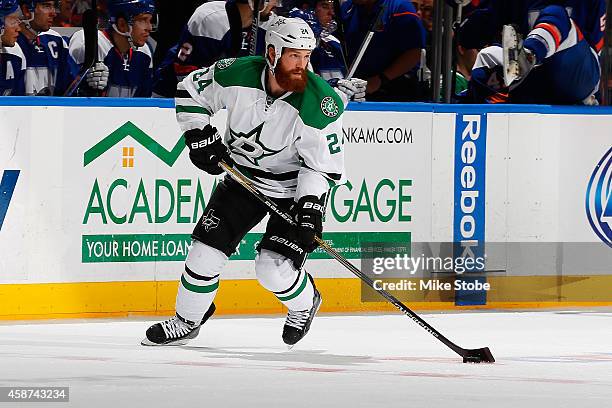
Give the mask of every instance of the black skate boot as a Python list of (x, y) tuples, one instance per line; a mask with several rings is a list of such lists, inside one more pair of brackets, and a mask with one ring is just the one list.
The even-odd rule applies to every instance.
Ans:
[(141, 341), (141, 344), (147, 346), (165, 346), (184, 345), (197, 336), (201, 326), (212, 316), (216, 309), (213, 302), (205, 314), (201, 322), (197, 325), (193, 322), (187, 320), (178, 315), (178, 314), (167, 320), (153, 325), (148, 328), (146, 332), (146, 338)]
[(289, 310), (288, 313), (283, 330), (282, 337), (283, 341), (291, 348), (306, 335), (309, 330), (310, 326), (315, 315), (319, 309), (322, 299), (320, 294), (315, 286), (314, 290), (313, 305), (310, 310), (296, 311)]

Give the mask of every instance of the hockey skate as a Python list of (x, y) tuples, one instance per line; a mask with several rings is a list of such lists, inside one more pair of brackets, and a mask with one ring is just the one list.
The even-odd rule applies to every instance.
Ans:
[(145, 346), (170, 346), (185, 345), (199, 334), (200, 327), (212, 316), (216, 309), (213, 302), (198, 325), (185, 319), (178, 315), (178, 314), (167, 320), (153, 325), (148, 328), (146, 332), (146, 338), (141, 341), (141, 344)]
[(319, 309), (322, 299), (320, 294), (315, 286), (314, 290), (313, 305), (310, 310), (296, 311), (289, 310), (287, 316), (283, 330), (282, 337), (284, 343), (288, 345), (290, 349), (307, 334), (315, 315)]
[(523, 41), (520, 34), (517, 32), (515, 27), (511, 25), (506, 25), (503, 27), (502, 40), (503, 49), (504, 79), (505, 85), (511, 89), (515, 88), (524, 80), (535, 65), (535, 56), (530, 50), (523, 48)]

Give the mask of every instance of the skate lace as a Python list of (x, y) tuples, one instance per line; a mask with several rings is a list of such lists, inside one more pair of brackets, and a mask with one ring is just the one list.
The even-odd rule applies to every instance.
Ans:
[(168, 339), (169, 338), (178, 338), (186, 335), (193, 330), (182, 321), (176, 317), (172, 318), (167, 320), (161, 323), (162, 328)]
[(302, 330), (308, 320), (310, 314), (310, 310), (297, 311), (293, 311), (289, 310), (286, 320), (285, 325), (291, 326)]

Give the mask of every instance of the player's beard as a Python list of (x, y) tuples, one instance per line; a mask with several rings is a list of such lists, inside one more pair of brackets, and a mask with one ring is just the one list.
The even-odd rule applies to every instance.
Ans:
[(275, 78), (280, 87), (287, 91), (299, 93), (303, 93), (306, 87), (307, 81), (307, 74), (305, 69), (298, 68), (291, 71), (285, 69), (279, 64), (275, 71)]

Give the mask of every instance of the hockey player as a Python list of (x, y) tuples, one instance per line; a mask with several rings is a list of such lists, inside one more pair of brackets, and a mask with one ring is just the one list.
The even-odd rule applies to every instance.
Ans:
[[(154, 89), (155, 96), (169, 97), (173, 96), (178, 82), (191, 72), (201, 67), (209, 66), (221, 58), (236, 57), (248, 55), (253, 17), (253, 1), (245, 0), (228, 0), (227, 2), (213, 1), (205, 3), (198, 7), (188, 22), (177, 45), (170, 49), (160, 67), (155, 70)], [(266, 3), (262, 2), (262, 10), (260, 20), (265, 20), (269, 18), (276, 1)], [(257, 48), (258, 55), (263, 54), (265, 31), (260, 23)]]
[(364, 102), (366, 93), (367, 81), (357, 78), (345, 79), (347, 71), (342, 53), (340, 41), (331, 34), (335, 29), (336, 24), (333, 20), (333, 7), (328, 0), (317, 0), (314, 11), (295, 8), (290, 11), (289, 16), (302, 19), (309, 24), (317, 39), (317, 46), (313, 51), (310, 59), (313, 70), (337, 90), (341, 92), (341, 96), (346, 106), (349, 101)]
[(598, 90), (601, 73), (596, 47), (601, 47), (605, 25), (605, 0), (588, 0), (579, 2), (574, 0), (491, 0), (487, 8), (481, 11), (488, 14), (489, 26), (481, 28), (484, 37), (493, 38), (504, 26), (503, 50), (500, 61), (499, 51), (490, 49), (486, 50), (493, 58), (487, 59), (491, 66), (486, 69), (495, 74), (495, 60), (503, 65), (504, 83), (510, 89), (509, 101), (517, 103), (586, 104), (596, 103), (593, 96)]
[(303, 10), (296, 7), (289, 12), (289, 16), (303, 19), (310, 25), (319, 43), (311, 55), (311, 63), (314, 71), (319, 75), (326, 80), (337, 78), (345, 78), (347, 71), (342, 53), (342, 47), (339, 40), (332, 35), (337, 25), (333, 19), (334, 15), (332, 2), (329, 0), (316, 0), (312, 10)]
[[(98, 31), (98, 60), (90, 71), (81, 87), (80, 94), (114, 97), (150, 97), (153, 67), (152, 60), (152, 52), (147, 42), (150, 34), (153, 29), (153, 22), (156, 18), (154, 0), (109, 0), (107, 4), (110, 17), (109, 26), (106, 30)], [(85, 52), (84, 34), (82, 30), (73, 35), (70, 41), (70, 54), (79, 65), (83, 64)]]
[(465, 80), (457, 80), (455, 102), (460, 103), (509, 103), (509, 91), (504, 82), (503, 67), (503, 49), (496, 45), (489, 45), (487, 41), (494, 41), (482, 35), (482, 27), (487, 26), (490, 16), (477, 10), (455, 27), (455, 42), (457, 46), (457, 76), (461, 75)]
[(0, 96), (15, 95), (23, 95), (25, 91), (25, 85), (24, 81), (25, 73), (25, 57), (20, 48), (16, 43), (20, 27), (20, 21), (17, 0), (0, 0)]
[[(256, 276), (262, 286), (271, 291), (289, 310), (282, 333), (282, 340), (292, 346), (306, 334), (322, 300), (312, 278), (303, 267), (307, 254), (316, 248), (315, 237), (321, 236), (326, 197), (330, 185), (344, 181), (344, 153), (341, 141), (343, 106), (341, 99), (325, 81), (306, 69), (310, 54), (316, 44), (313, 32), (305, 22), (299, 19), (279, 17), (265, 34), (266, 56), (224, 59), (210, 67), (194, 71), (178, 85), (176, 96), (177, 119), (184, 134), (191, 161), (199, 168), (211, 174), (220, 174), (219, 161), (224, 160), (230, 163), (282, 209), (295, 215), (297, 227), (291, 227), (277, 215), (271, 215), (258, 249), (255, 265)], [(244, 235), (264, 218), (268, 209), (236, 182), (227, 177), (217, 186), (193, 233), (194, 241), (186, 260), (185, 270), (180, 279), (176, 305), (176, 316), (152, 326), (147, 330), (143, 345), (184, 344), (197, 335), (200, 327), (214, 311), (213, 301), (219, 285), (219, 275)], [(228, 110), (227, 130), (222, 137), (210, 124), (211, 116), (224, 107)]]
[(20, 33), (17, 41), (25, 56), (26, 60), (25, 94), (30, 95), (62, 95), (76, 72), (76, 65), (68, 53), (68, 47), (66, 42), (60, 34), (50, 28), (56, 15), (57, 1), (47, 0), (19, 0), (22, 14), (22, 21)]

